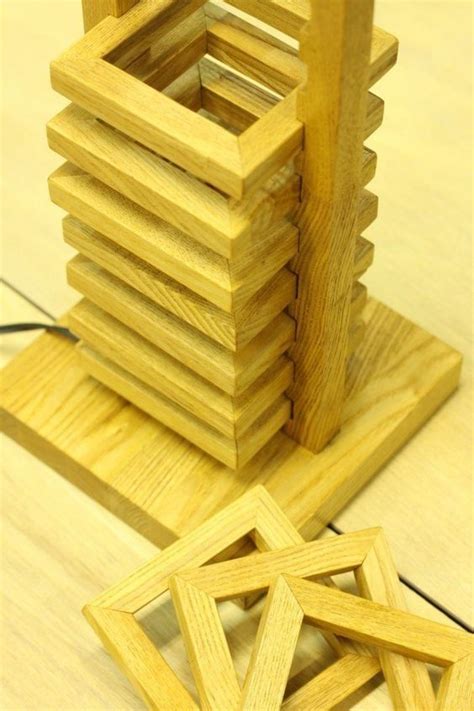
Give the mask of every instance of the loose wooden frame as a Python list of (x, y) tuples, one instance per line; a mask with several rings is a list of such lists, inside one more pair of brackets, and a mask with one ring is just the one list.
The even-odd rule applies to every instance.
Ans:
[[(281, 708), (294, 711), (314, 711), (331, 708), (343, 700), (377, 671), (372, 658), (363, 655), (345, 657), (284, 700), (284, 694), (301, 625), (305, 621), (321, 629), (378, 649), (379, 659), (395, 708), (406, 711), (448, 710), (465, 708), (473, 657), (472, 639), (465, 632), (407, 613), (400, 583), (383, 532), (378, 528), (333, 538), (299, 545), (284, 550), (273, 551), (180, 573), (171, 579), (170, 587), (203, 708), (276, 711)], [(226, 641), (215, 608), (215, 602), (262, 591), (269, 589), (247, 675), (242, 690), (237, 683)], [(363, 598), (306, 579), (341, 572), (342, 568), (354, 570)], [(447, 667), (436, 701), (425, 662)], [(446, 698), (458, 702), (453, 706), (447, 705)]]
[[(202, 708), (210, 709), (297, 710), (327, 708), (343, 700), (383, 668), (396, 709), (429, 711), (435, 708), (434, 693), (424, 661), (450, 667), (444, 675), (436, 708), (443, 709), (444, 698), (462, 699), (468, 670), (466, 656), (472, 653), (468, 634), (407, 613), (402, 591), (382, 530), (371, 529), (306, 544), (262, 486), (252, 490), (84, 608), (85, 615), (112, 655), (152, 709), (194, 709), (198, 708), (146, 635), (133, 615), (170, 589), (185, 640)], [(258, 593), (270, 589), (259, 628), (257, 640), (243, 689), (239, 687), (215, 602)], [(303, 617), (325, 631), (341, 659), (282, 702)], [(205, 565), (218, 555), (230, 555), (239, 541), (250, 534), (260, 553), (243, 558)], [(353, 570), (364, 599), (339, 591), (326, 576)], [(380, 647), (378, 657), (360, 642)], [(304, 580), (320, 578), (325, 586)]]
[[(193, 566), (203, 566), (219, 555), (228, 555), (249, 535), (259, 551), (275, 551), (303, 544), (303, 539), (279, 508), (263, 486), (257, 486), (192, 532), (170, 546), (127, 578), (104, 593), (84, 608), (84, 614), (101, 639), (104, 645), (151, 709), (166, 711), (178, 708), (182, 711), (196, 710), (198, 706), (151, 642), (135, 617), (140, 610), (167, 592), (172, 576)], [(348, 560), (355, 563), (363, 558), (373, 537), (370, 533), (350, 534), (346, 540), (350, 553), (348, 559), (339, 538), (321, 542), (321, 558), (316, 573), (330, 555), (333, 562), (329, 568), (335, 572), (342, 572), (347, 569)], [(359, 646), (330, 634), (328, 640), (339, 655), (365, 656), (367, 652)], [(365, 675), (373, 676), (380, 669), (377, 661), (372, 660), (365, 665)]]

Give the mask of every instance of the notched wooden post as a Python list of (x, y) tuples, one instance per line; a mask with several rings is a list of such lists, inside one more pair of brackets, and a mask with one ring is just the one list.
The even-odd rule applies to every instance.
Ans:
[(354, 267), (358, 209), (360, 196), (364, 130), (367, 107), (370, 50), (373, 24), (373, 0), (311, 0), (312, 16), (301, 37), (301, 56), (307, 67), (307, 82), (300, 93), (298, 113), (305, 126), (305, 140), (302, 205), (299, 217), (301, 240), (296, 265), (299, 276), (299, 291), (295, 309), (298, 335), (291, 355), (296, 364), (295, 384), (291, 393), (294, 403), (293, 420), (288, 424), (287, 432), (302, 445), (314, 452), (319, 452), (339, 430), (344, 397), (349, 340), (351, 295), (354, 281)]

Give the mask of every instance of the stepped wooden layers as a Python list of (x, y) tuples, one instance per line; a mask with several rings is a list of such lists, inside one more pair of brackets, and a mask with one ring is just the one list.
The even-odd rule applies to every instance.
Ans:
[[(49, 143), (67, 162), (50, 177), (51, 199), (70, 213), (64, 222), (64, 239), (81, 253), (68, 265), (68, 281), (86, 297), (71, 313), (70, 326), (82, 340), (79, 349), (81, 360), (88, 372), (230, 467), (243, 466), (291, 417), (291, 403), (286, 393), (294, 378), (294, 366), (287, 354), (295, 339), (294, 308), (299, 231), (296, 223), (306, 156), (302, 154), (304, 127), (298, 116), (298, 94), (306, 70), (291, 39), (285, 42), (211, 3), (143, 0), (130, 9), (132, 2), (96, 6), (95, 15), (85, 15), (90, 32), (52, 65), (53, 86), (74, 102), (48, 124)], [(367, 295), (358, 280), (373, 259), (373, 246), (360, 236), (354, 246), (355, 256), (348, 295), (349, 315), (346, 351), (350, 354), (362, 338), (361, 313)], [(295, 38), (309, 16), (308, 11), (280, 11), (286, 3), (266, 0), (251, 12)], [(393, 38), (374, 27), (369, 73), (372, 84), (395, 62), (397, 45)], [(377, 216), (377, 198), (364, 189), (357, 202), (356, 231), (358, 236)], [(364, 139), (381, 124), (384, 102), (369, 93), (363, 132)], [(376, 155), (361, 145), (361, 183), (364, 187), (375, 174)], [(233, 2), (246, 11), (249, 3)], [(122, 17), (101, 19), (109, 12)]]

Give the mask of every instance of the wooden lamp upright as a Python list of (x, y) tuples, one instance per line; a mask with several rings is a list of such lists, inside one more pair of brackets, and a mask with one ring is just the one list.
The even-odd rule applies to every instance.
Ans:
[[(34, 422), (31, 404), (21, 406), (7, 383), (6, 430), (158, 544), (170, 543), (257, 482), (264, 483), (305, 536), (313, 536), (416, 430), (457, 386), (461, 360), (455, 351), (368, 296), (359, 279), (373, 261), (373, 245), (361, 235), (377, 217), (377, 197), (365, 188), (375, 174), (376, 156), (363, 142), (381, 125), (384, 104), (368, 90), (396, 61), (398, 40), (373, 25), (373, 0), (230, 0), (226, 8), (201, 0), (83, 0), (86, 35), (52, 64), (52, 86), (73, 102), (47, 125), (50, 146), (68, 161), (50, 177), (51, 199), (70, 214), (64, 220), (64, 238), (80, 253), (68, 265), (68, 280), (85, 298), (67, 315), (70, 328), (81, 340), (76, 348), (52, 335), (43, 336), (24, 359), (9, 368), (7, 381), (27, 390), (26, 361), (42, 352), (57, 369), (43, 381), (42, 402), (50, 403), (48, 416)], [(82, 410), (64, 433), (72, 397)]]

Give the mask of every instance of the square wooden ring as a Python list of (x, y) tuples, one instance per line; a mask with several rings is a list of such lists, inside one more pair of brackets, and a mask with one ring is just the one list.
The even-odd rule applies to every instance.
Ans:
[[(378, 529), (370, 529), (332, 539), (302, 544), (289, 549), (264, 553), (182, 572), (171, 579), (170, 588), (203, 708), (278, 711), (313, 711), (330, 708), (344, 700), (379, 671), (379, 662), (384, 673), (395, 708), (407, 711), (414, 709), (466, 709), (472, 668), (472, 639), (464, 632), (411, 614), (405, 611), (402, 591), (383, 532)], [(238, 683), (216, 606), (217, 602), (269, 589), (246, 678), (242, 690)], [(346, 649), (337, 662), (285, 699), (284, 695), (301, 627), (304, 621), (333, 634), (371, 647)], [(306, 579), (334, 574), (353, 569), (363, 597), (342, 592), (333, 585), (323, 585)], [(428, 673), (426, 662), (447, 667), (436, 700)]]
[[(149, 638), (135, 617), (136, 613), (168, 591), (171, 577), (188, 569), (203, 566), (223, 553), (229, 554), (235, 544), (240, 544), (243, 538), (250, 535), (261, 554), (282, 549), (287, 561), (297, 555), (303, 544), (303, 539), (279, 508), (263, 486), (257, 486), (192, 532), (170, 546), (127, 578), (104, 593), (84, 608), (84, 614), (112, 656), (150, 707), (154, 709), (197, 709), (195, 702)], [(361, 563), (369, 550), (377, 531), (368, 531), (310, 544), (319, 549), (314, 562), (302, 570), (293, 564), (287, 571), (319, 575), (328, 572), (343, 572)], [(329, 633), (328, 640), (339, 655), (367, 655), (365, 650)], [(371, 677), (379, 671), (379, 663), (372, 660), (364, 664), (364, 674)], [(249, 556), (246, 560), (251, 561), (259, 558), (259, 554)], [(329, 557), (331, 565), (326, 564)]]
[(155, 3), (144, 2), (136, 5), (120, 18), (108, 17), (93, 28), (79, 41), (51, 64), (52, 87), (91, 113), (195, 176), (230, 196), (240, 199), (247, 190), (262, 184), (293, 157), (302, 148), (303, 126), (296, 116), (297, 89), (293, 90), (239, 136), (216, 124), (131, 75), (116, 63), (126, 64), (131, 49), (146, 49), (147, 38), (152, 38), (155, 43), (194, 13), (202, 13), (204, 38), (202, 54), (206, 52), (206, 23), (202, 8), (206, 0), (161, 0)]

